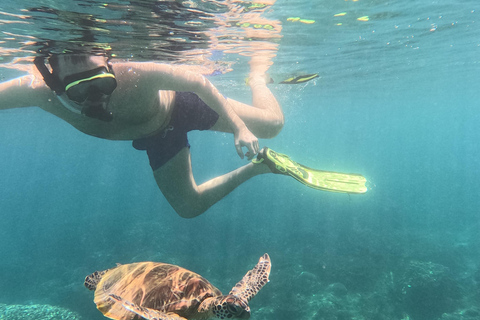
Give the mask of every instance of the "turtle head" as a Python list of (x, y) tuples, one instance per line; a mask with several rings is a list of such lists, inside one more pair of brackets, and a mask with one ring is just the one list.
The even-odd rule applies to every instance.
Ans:
[(86, 277), (84, 283), (85, 287), (90, 290), (96, 290), (97, 285), (100, 281), (102, 277), (109, 269), (102, 271), (96, 271), (93, 273), (87, 276)]
[(264, 254), (259, 260), (256, 266), (245, 275), (232, 289), (229, 294), (224, 296), (210, 297), (204, 300), (203, 301), (198, 308), (198, 313), (209, 313), (209, 316), (214, 316), (220, 319), (230, 318), (249, 319), (250, 315), (250, 310), (248, 303), (269, 280), (268, 278), (271, 270), (271, 262), (268, 254)]
[(215, 317), (219, 319), (230, 319), (234, 318), (243, 319), (249, 319), (250, 315), (250, 309), (248, 305), (247, 301), (239, 297), (232, 295), (228, 295), (226, 296), (221, 296), (217, 297), (212, 305), (212, 311)]

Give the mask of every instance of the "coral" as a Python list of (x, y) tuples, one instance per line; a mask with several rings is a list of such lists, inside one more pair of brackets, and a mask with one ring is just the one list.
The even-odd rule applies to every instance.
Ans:
[(44, 320), (81, 320), (82, 318), (77, 314), (73, 312), (63, 308), (49, 305), (10, 305), (0, 304), (0, 320), (23, 320), (27, 319)]

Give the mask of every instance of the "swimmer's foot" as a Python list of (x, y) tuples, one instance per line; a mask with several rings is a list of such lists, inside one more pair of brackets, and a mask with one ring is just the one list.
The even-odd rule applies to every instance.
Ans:
[(274, 83), (274, 81), (270, 76), (269, 74), (250, 74), (250, 76), (249, 77), (245, 79), (245, 83), (251, 87), (255, 86), (260, 84), (263, 85)]
[[(274, 161), (276, 153), (272, 150), (266, 147), (265, 147), (258, 153), (256, 158), (252, 159), (253, 164), (263, 164), (267, 165), (271, 172), (275, 174), (282, 174), (287, 175), (285, 166), (283, 166), (279, 165), (277, 168), (277, 163)], [(268, 155), (271, 154), (270, 156)]]
[(280, 84), (298, 84), (306, 82), (314, 79), (319, 77), (318, 73), (314, 73), (316, 74), (307, 74), (296, 76), (290, 77), (280, 82)]
[(273, 173), (288, 175), (294, 178), (306, 186), (316, 189), (333, 192), (352, 193), (364, 193), (368, 190), (365, 185), (366, 179), (362, 175), (356, 174), (349, 174), (319, 170), (313, 169), (300, 164), (290, 159), (287, 155), (278, 153), (266, 147), (260, 151), (255, 159), (251, 160), (255, 164), (266, 164)]

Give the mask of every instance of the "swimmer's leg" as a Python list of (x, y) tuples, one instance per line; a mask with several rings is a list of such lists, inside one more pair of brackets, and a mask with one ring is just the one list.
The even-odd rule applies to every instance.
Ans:
[(257, 175), (265, 173), (271, 173), (270, 169), (266, 166), (259, 166), (250, 162), (246, 165), (226, 174), (212, 179), (200, 185), (196, 184), (192, 171), (190, 151), (188, 147), (185, 147), (164, 165), (154, 171), (154, 176), (158, 186), (167, 200), (173, 208), (181, 217), (188, 218), (192, 218), (201, 214), (244, 182)]
[[(265, 68), (266, 60), (261, 57), (253, 57), (250, 62), (251, 70), (248, 83), (252, 92), (253, 106), (231, 99), (227, 99), (233, 109), (244, 122), (251, 132), (258, 138), (271, 138), (277, 135), (283, 127), (284, 123), (284, 115), (280, 105), (273, 94), (267, 86), (267, 83), (269, 78), (265, 73), (268, 68)], [(227, 121), (220, 117), (216, 124), (210, 130), (227, 132), (231, 132)]]

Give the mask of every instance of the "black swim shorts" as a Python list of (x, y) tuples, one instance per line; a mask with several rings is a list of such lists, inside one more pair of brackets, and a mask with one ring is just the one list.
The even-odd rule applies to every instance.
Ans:
[(172, 158), (185, 147), (190, 147), (187, 137), (187, 132), (194, 130), (208, 130), (215, 124), (218, 119), (219, 115), (201, 100), (195, 93), (189, 92), (176, 92), (175, 101), (173, 108), (170, 122), (167, 128), (152, 136), (147, 137), (134, 140), (132, 144), (135, 149), (140, 150), (146, 150), (149, 158), (151, 168), (155, 170), (162, 166)]

